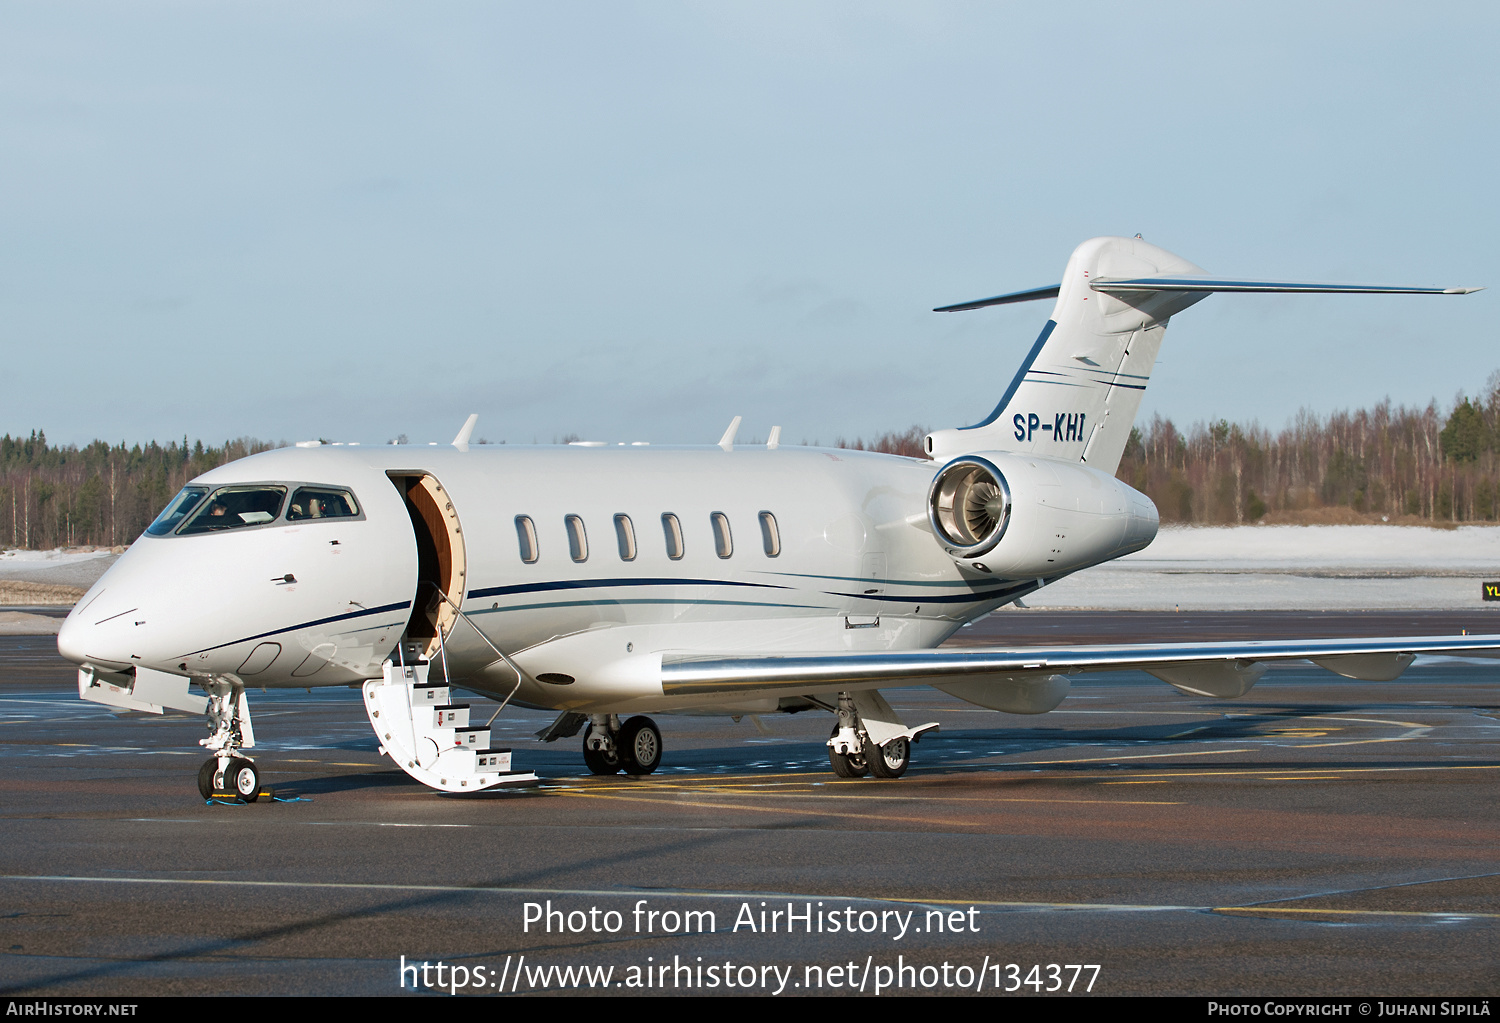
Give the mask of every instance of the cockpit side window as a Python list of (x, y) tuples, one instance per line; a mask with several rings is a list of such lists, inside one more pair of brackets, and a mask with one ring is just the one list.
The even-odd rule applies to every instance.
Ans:
[(271, 522), (277, 518), (286, 495), (286, 487), (262, 486), (223, 487), (213, 493), (179, 531), (180, 536), (227, 530)]
[(287, 509), (286, 517), (288, 521), (309, 519), (358, 517), (359, 513), (358, 506), (352, 494), (348, 491), (325, 488), (302, 487), (295, 492)]
[(148, 534), (160, 536), (169, 534), (185, 519), (208, 493), (208, 488), (189, 486), (180, 491), (147, 529)]

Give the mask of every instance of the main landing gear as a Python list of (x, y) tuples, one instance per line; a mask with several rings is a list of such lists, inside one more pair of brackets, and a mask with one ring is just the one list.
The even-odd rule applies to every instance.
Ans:
[(612, 775), (622, 771), (629, 775), (644, 775), (652, 773), (660, 764), (663, 746), (660, 731), (651, 719), (643, 716), (632, 717), (621, 725), (617, 715), (590, 715), (590, 723), (584, 735), (583, 752), (585, 763), (591, 772), (598, 775)]
[(837, 719), (828, 741), (830, 763), (835, 774), (842, 778), (858, 778), (868, 774), (877, 778), (892, 779), (901, 777), (910, 765), (912, 745), (924, 734), (938, 728), (937, 722), (910, 728), (905, 727), (877, 691), (853, 693), (838, 693)]
[(254, 747), (254, 739), (247, 699), (242, 684), (215, 679), (204, 684), (208, 697), (206, 716), (210, 735), (199, 743), (217, 753), (202, 765), (198, 773), (198, 788), (205, 801), (217, 795), (240, 799), (244, 802), (255, 802), (261, 794), (258, 770), (251, 759), (241, 755), (241, 749)]

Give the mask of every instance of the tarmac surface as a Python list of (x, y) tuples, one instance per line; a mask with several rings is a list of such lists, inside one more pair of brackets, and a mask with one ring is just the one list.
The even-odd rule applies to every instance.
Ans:
[[(1494, 995), (1500, 979), (1500, 662), (1425, 660), (1392, 684), (1346, 681), (1308, 665), (1274, 667), (1246, 697), (1221, 702), (1185, 696), (1143, 674), (1082, 675), (1059, 711), (1032, 718), (989, 713), (932, 690), (886, 691), (908, 722), (941, 721), (899, 781), (837, 780), (828, 768), (824, 714), (745, 719), (660, 717), (667, 752), (660, 772), (642, 779), (584, 774), (577, 738), (546, 745), (529, 738), (552, 714), (508, 709), (495, 723), (495, 739), (544, 780), (531, 789), (451, 798), (421, 788), (379, 755), (356, 690), (252, 694), (261, 776), (286, 802), (206, 806), (196, 793), (201, 719), (121, 713), (77, 700), (75, 674), (48, 637), (2, 637), (0, 657), (0, 991), (31, 995), (398, 994), (463, 983), (469, 993), (877, 994), (1038, 993), (1242, 995)], [(962, 631), (959, 644), (1500, 632), (1495, 613), (1475, 612), (1169, 614), (1007, 611)]]

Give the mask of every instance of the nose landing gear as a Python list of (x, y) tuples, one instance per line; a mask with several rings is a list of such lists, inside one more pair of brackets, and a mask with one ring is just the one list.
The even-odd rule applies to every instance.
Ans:
[(218, 796), (238, 799), (244, 802), (255, 802), (261, 794), (258, 770), (252, 760), (241, 755), (241, 750), (255, 746), (248, 703), (243, 684), (222, 679), (215, 679), (204, 684), (209, 697), (206, 713), (209, 736), (199, 743), (216, 753), (200, 767), (198, 774), (198, 789), (205, 800)]

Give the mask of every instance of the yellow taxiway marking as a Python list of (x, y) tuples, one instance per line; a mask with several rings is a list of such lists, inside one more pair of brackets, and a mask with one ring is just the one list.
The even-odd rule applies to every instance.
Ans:
[(1160, 759), (1171, 757), (1203, 756), (1210, 755), (1255, 752), (1255, 750), (1247, 748), (1245, 749), (1230, 749), (1199, 751), (1178, 753), (1158, 753), (1100, 757), (1072, 760), (1042, 761), (1023, 761), (1013, 762), (1005, 766), (1050, 765), (1103, 762), (1115, 762), (1123, 760)]
[(765, 791), (760, 786), (753, 790), (731, 786), (681, 784), (638, 786), (631, 784), (609, 784), (586, 786), (562, 786), (549, 789), (560, 794), (627, 793), (643, 796), (655, 793), (663, 795), (694, 794), (728, 797), (741, 796), (758, 796), (788, 799), (859, 800), (866, 803), (884, 801), (900, 802), (919, 800), (925, 803), (965, 803), (1018, 802), (1097, 804), (1136, 803), (1143, 805), (1181, 805), (1175, 801), (1138, 801), (976, 796), (932, 796), (916, 791), (893, 795), (870, 795), (868, 782), (861, 787), (857, 780), (838, 787), (852, 789), (845, 794), (830, 790), (835, 786), (829, 785), (821, 793), (808, 787), (798, 791)]
[(1345, 740), (1315, 743), (1300, 743), (1295, 748), (1317, 748), (1406, 741), (1420, 737), (1431, 731), (1434, 726), (1411, 722), (1380, 719), (1370, 719), (1341, 716), (1313, 716), (1301, 720), (1310, 721), (1337, 721), (1400, 727), (1408, 729), (1404, 735), (1358, 740)]
[[(1441, 771), (1476, 771), (1500, 769), (1500, 765), (1479, 764), (1475, 765), (1443, 765), (1343, 768), (1317, 768), (1320, 774), (1334, 775)], [(1166, 774), (1166, 778), (1175, 779), (1179, 778), (1266, 775), (1285, 775), (1288, 769), (1284, 767), (1258, 767), (1247, 765), (1241, 768), (1228, 770), (1200, 771)]]
[(1404, 735), (1405, 736), (1379, 738), (1362, 740), (1353, 740), (1317, 743), (1301, 743), (1291, 747), (1296, 749), (1315, 748), (1397, 742), (1404, 742), (1419, 737), (1415, 735)]
[[(965, 827), (983, 826), (983, 822), (926, 817), (850, 812), (816, 808), (804, 809), (781, 806), (759, 806), (751, 804), (730, 804), (646, 795), (626, 795), (594, 790), (566, 790), (559, 794), (578, 798), (646, 802), (668, 807), (689, 807), (811, 816), (822, 818), (836, 817), (887, 822), (901, 821), (920, 824)], [(996, 798), (983, 801), (990, 803), (1080, 803), (1131, 805), (1165, 805), (1157, 802), (1113, 800), (1071, 800)], [(893, 797), (880, 797), (889, 802)]]
[(1434, 726), (1411, 722), (1380, 719), (1369, 719), (1344, 716), (1322, 715), (1316, 715), (1301, 719), (1312, 721), (1342, 721), (1369, 724), (1376, 724), (1397, 726), (1416, 729), (1428, 729)]

